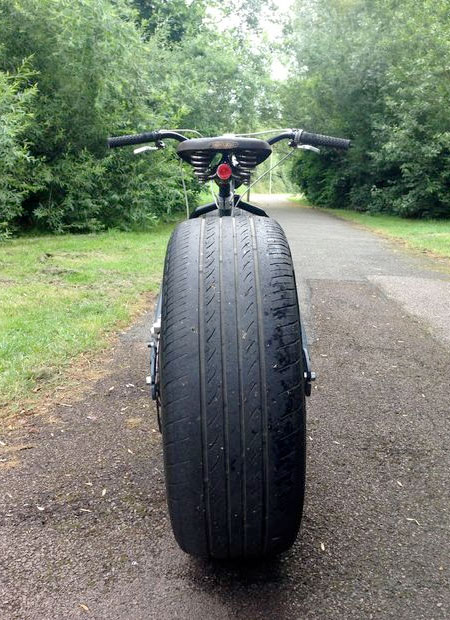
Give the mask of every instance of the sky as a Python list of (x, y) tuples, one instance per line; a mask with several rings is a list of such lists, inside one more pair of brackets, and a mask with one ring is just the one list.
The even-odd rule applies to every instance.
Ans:
[[(288, 76), (288, 70), (285, 65), (281, 62), (279, 58), (274, 57), (272, 61), (272, 66), (271, 70), (272, 78), (274, 79), (284, 81)], [(272, 23), (268, 22), (264, 30), (271, 41), (278, 41), (282, 39), (282, 25), (278, 23)], [(273, 0), (273, 2), (276, 6), (278, 10), (277, 13), (283, 17), (289, 13), (293, 0)]]
[[(271, 42), (281, 41), (282, 37), (282, 24), (268, 20), (262, 22), (263, 31)], [(288, 70), (279, 58), (274, 57), (272, 61), (271, 73), (273, 79), (284, 81), (288, 76)], [(286, 16), (288, 14), (294, 0), (272, 0), (272, 1), (276, 8), (277, 16), (282, 17)], [(222, 24), (218, 24), (219, 28), (225, 29), (229, 27), (235, 27), (239, 25), (239, 17), (231, 15), (227, 20), (222, 20)]]

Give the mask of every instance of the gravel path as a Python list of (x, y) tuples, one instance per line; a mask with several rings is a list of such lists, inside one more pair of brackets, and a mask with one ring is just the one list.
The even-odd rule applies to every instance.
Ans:
[(90, 385), (82, 400), (55, 405), (50, 421), (32, 417), (25, 433), (0, 437), (5, 444), (0, 485), (0, 618), (5, 619), (196, 619), (207, 620), (241, 618), (252, 620), (381, 618), (437, 620), (450, 617), (449, 559), (449, 467), (450, 357), (450, 282), (439, 261), (418, 257), (355, 226), (315, 210), (301, 209), (279, 198), (265, 199), (269, 212), (285, 227), (296, 263), (297, 276), (317, 381), (308, 405), (308, 489), (301, 535), (292, 550), (273, 562), (236, 566), (198, 561), (183, 554), (173, 541), (166, 513), (160, 441), (153, 408), (144, 383), (147, 355), (145, 343), (150, 317), (146, 316), (122, 336), (105, 366), (105, 377)]

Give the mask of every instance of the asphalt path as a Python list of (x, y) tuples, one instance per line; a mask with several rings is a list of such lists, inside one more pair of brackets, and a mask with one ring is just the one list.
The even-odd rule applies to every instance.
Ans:
[(149, 313), (121, 336), (106, 362), (102, 378), (87, 383), (84, 397), (55, 404), (49, 416), (32, 416), (25, 430), (0, 437), (4, 451), (0, 472), (0, 617), (7, 620), (75, 618), (164, 620), (181, 619), (349, 619), (381, 618), (437, 620), (450, 617), (449, 548), (450, 281), (445, 263), (404, 251), (402, 247), (317, 210), (299, 208), (280, 198), (262, 201), (286, 230), (294, 258), (302, 309), (318, 379), (308, 402), (308, 454), (307, 497), (301, 533), (292, 550), (271, 562), (237, 565), (196, 560), (179, 551), (172, 537), (166, 510), (160, 438), (145, 383)]

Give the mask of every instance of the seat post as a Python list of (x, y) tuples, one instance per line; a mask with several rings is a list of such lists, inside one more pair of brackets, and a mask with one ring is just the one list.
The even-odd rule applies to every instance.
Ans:
[(231, 180), (225, 183), (219, 185), (218, 208), (220, 217), (225, 216), (231, 215), (232, 209), (234, 205), (234, 182)]

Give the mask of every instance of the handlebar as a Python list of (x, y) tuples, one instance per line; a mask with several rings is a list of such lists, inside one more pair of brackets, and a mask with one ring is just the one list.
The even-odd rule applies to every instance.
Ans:
[(111, 137), (107, 139), (107, 144), (109, 148), (122, 147), (122, 146), (133, 145), (149, 142), (156, 142), (165, 139), (174, 139), (180, 142), (187, 140), (187, 138), (181, 134), (171, 131), (153, 131), (151, 132), (147, 132), (131, 135), (126, 135), (115, 137)]
[[(266, 141), (271, 145), (286, 138), (291, 141), (290, 146), (297, 146), (304, 144), (315, 146), (323, 146), (338, 149), (347, 150), (351, 144), (351, 140), (307, 132), (303, 130), (293, 130), (288, 132), (284, 132)], [(121, 136), (108, 138), (107, 143), (110, 148), (120, 147), (130, 145), (134, 145), (149, 142), (158, 142), (164, 139), (173, 139), (182, 142), (189, 139), (176, 131), (158, 131), (146, 132), (138, 134)]]
[(307, 132), (303, 130), (294, 130), (291, 132), (285, 132), (268, 140), (268, 143), (272, 145), (277, 142), (284, 139), (289, 139), (295, 145), (305, 144), (315, 146), (323, 146), (338, 149), (346, 150), (350, 147), (351, 141), (347, 139), (340, 138)]
[(352, 141), (342, 138), (306, 132), (307, 131), (302, 131), (300, 138), (300, 143), (313, 145), (314, 146), (323, 146), (337, 149), (348, 150)]

